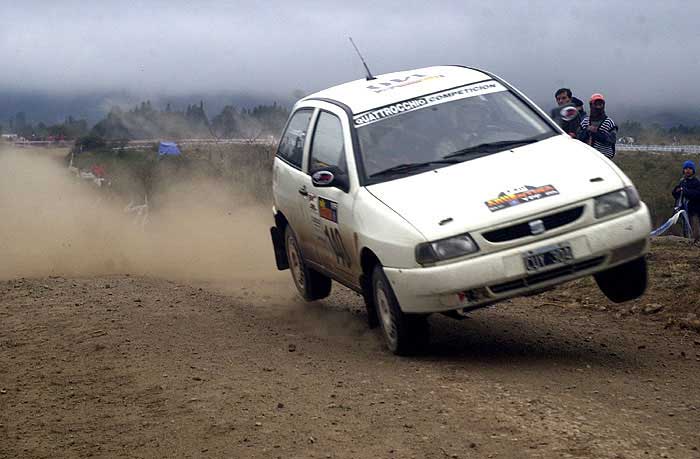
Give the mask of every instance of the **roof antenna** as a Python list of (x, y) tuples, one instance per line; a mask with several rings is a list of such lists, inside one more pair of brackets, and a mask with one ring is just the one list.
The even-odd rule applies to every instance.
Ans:
[(359, 50), (355, 44), (352, 38), (353, 37), (348, 37), (350, 41), (357, 53), (361, 60), (363, 64), (367, 74), (366, 79), (368, 81), (376, 79), (371, 73), (364, 59)]

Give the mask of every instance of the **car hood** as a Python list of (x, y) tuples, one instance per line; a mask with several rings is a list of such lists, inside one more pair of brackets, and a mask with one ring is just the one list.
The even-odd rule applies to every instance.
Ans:
[(429, 240), (433, 240), (488, 227), (560, 207), (624, 187), (624, 183), (605, 157), (585, 144), (565, 136), (556, 136), (532, 144), (415, 175), (368, 186), (367, 191), (404, 218)]

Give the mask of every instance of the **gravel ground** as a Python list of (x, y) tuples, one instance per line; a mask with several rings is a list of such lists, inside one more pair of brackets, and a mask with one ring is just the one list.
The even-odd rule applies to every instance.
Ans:
[(298, 299), (287, 272), (275, 273), (269, 239), (270, 212), (232, 184), (201, 182), (177, 183), (162, 192), (145, 228), (133, 223), (119, 202), (68, 174), (63, 164), (46, 156), (65, 156), (65, 152), (0, 151), (0, 457), (417, 458), (700, 458), (700, 377), (700, 249), (673, 237), (656, 239), (649, 256), (650, 286), (643, 298), (618, 306), (607, 301), (588, 278), (540, 295), (505, 302), (457, 321), (439, 315), (431, 316), (432, 341), (422, 355), (401, 359), (387, 352), (377, 332), (368, 330), (360, 297), (337, 285), (328, 299), (308, 305)]
[[(697, 430), (700, 423), (700, 335), (669, 314), (673, 304), (646, 315), (642, 307), (666, 299), (656, 281), (641, 303), (618, 306), (605, 302), (586, 279), (538, 297), (508, 301), (458, 322), (441, 316), (431, 316), (432, 342), (424, 354), (411, 358), (397, 358), (385, 350), (378, 333), (368, 330), (360, 297), (336, 284), (331, 298), (308, 305), (297, 299), (286, 276), (264, 281), (251, 279), (225, 282), (176, 282), (155, 278), (118, 275), (97, 277), (18, 279), (0, 282), (0, 457), (176, 457), (345, 458), (588, 457), (611, 458), (658, 457), (685, 458), (700, 457)], [(679, 243), (655, 244), (652, 259), (675, 248)]]

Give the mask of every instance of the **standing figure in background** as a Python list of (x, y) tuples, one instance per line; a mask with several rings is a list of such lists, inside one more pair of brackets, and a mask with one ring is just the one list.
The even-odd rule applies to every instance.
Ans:
[(680, 182), (674, 189), (672, 193), (675, 199), (680, 201), (680, 205), (687, 212), (692, 230), (693, 243), (697, 245), (700, 240), (700, 181), (696, 176), (696, 171), (694, 162), (689, 160), (684, 162), (682, 167), (683, 177)]
[(575, 106), (572, 100), (572, 91), (568, 88), (560, 88), (555, 93), (555, 99), (558, 106), (550, 111), (550, 117), (568, 134), (573, 138), (576, 138), (577, 131), (579, 128), (582, 118)]
[(584, 108), (584, 104), (583, 101), (576, 97), (572, 97), (572, 102), (579, 112), (580, 116), (580, 120), (583, 120), (587, 115), (587, 114)]
[(608, 117), (605, 111), (605, 100), (602, 94), (596, 93), (591, 96), (589, 101), (590, 111), (590, 115), (583, 118), (581, 122), (577, 137), (581, 141), (588, 144), (610, 159), (614, 158), (615, 152), (615, 146), (618, 128), (612, 119)]

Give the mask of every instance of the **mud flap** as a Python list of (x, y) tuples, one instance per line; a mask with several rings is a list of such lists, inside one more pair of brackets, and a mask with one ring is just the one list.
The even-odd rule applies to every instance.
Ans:
[(374, 296), (372, 290), (371, 281), (366, 274), (363, 274), (360, 279), (360, 281), (362, 288), (362, 295), (365, 303), (368, 323), (369, 328), (373, 329), (379, 326), (379, 319), (377, 314), (376, 305), (374, 300)]
[(286, 251), (284, 238), (284, 234), (279, 228), (275, 226), (270, 228), (270, 232), (275, 256), (276, 265), (278, 270), (285, 270), (289, 268), (289, 264)]

